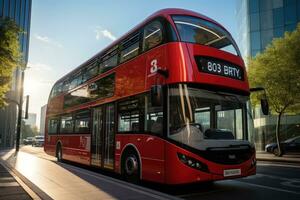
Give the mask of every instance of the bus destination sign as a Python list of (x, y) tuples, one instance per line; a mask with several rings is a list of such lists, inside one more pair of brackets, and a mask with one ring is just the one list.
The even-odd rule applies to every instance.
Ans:
[(220, 60), (214, 58), (202, 57), (198, 56), (200, 57), (196, 57), (196, 61), (198, 66), (198, 69), (203, 72), (212, 74), (217, 75), (223, 76), (239, 80), (244, 80), (244, 75), (243, 70), (239, 67), (231, 63)]

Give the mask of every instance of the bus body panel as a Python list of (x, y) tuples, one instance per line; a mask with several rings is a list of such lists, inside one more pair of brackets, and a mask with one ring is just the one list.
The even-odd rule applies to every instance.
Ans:
[(135, 146), (139, 152), (137, 152), (141, 157), (141, 171), (142, 173), (141, 178), (145, 180), (163, 183), (166, 181), (164, 179), (165, 175), (165, 145), (164, 141), (160, 138), (152, 135), (142, 134), (136, 134), (132, 135), (124, 134), (116, 134), (116, 143), (120, 143), (116, 145), (115, 164), (115, 170), (117, 173), (121, 173), (121, 156), (125, 156), (125, 148), (131, 145)]

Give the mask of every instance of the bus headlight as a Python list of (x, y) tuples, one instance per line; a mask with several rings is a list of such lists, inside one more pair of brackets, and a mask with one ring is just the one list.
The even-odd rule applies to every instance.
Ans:
[(207, 165), (201, 162), (200, 161), (193, 158), (185, 155), (181, 153), (177, 153), (177, 155), (180, 161), (186, 165), (192, 168), (202, 171), (207, 172), (209, 171)]

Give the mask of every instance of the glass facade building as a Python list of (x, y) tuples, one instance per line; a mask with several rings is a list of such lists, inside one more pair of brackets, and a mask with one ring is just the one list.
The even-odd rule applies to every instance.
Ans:
[[(4, 19), (8, 17), (16, 22), (20, 27), (23, 31), (19, 38), (21, 52), (22, 52), (25, 67), (27, 64), (28, 59), (29, 37), (30, 32), (31, 10), (32, 0), (0, 0), (0, 18)], [(17, 108), (15, 104), (7, 102), (10, 104), (4, 108), (0, 109), (0, 147), (11, 147), (14, 145), (15, 137), (16, 126), (17, 112)], [(19, 96), (21, 77), (21, 70), (16, 69), (13, 74), (10, 91), (7, 93), (6, 97), (15, 101), (19, 101)]]
[[(237, 40), (243, 57), (246, 61), (248, 57), (254, 57), (257, 53), (262, 52), (273, 39), (274, 38), (283, 37), (286, 31), (294, 31), (300, 20), (300, 0), (237, 0), (236, 5), (236, 12), (238, 23), (238, 36)], [(276, 116), (268, 115), (270, 116), (265, 116), (261, 113), (260, 108), (255, 108), (254, 113), (255, 134), (250, 136), (249, 139), (256, 143), (257, 150), (264, 150), (265, 144), (275, 141)], [(281, 132), (282, 140), (292, 137), (296, 135), (300, 135), (300, 115), (284, 115), (282, 121)]]

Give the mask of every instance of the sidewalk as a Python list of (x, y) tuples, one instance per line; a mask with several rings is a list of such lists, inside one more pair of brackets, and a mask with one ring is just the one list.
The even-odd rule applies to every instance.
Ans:
[(286, 154), (280, 157), (278, 157), (271, 153), (269, 153), (262, 151), (257, 151), (256, 153), (256, 157), (258, 161), (264, 161), (279, 162), (283, 162), (288, 163), (299, 164), (300, 166), (300, 153), (298, 154)]
[(3, 200), (26, 200), (33, 199), (24, 189), (16, 179), (18, 179), (17, 177), (12, 175), (13, 173), (0, 162), (0, 199)]

